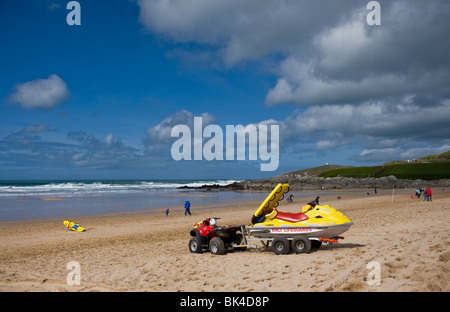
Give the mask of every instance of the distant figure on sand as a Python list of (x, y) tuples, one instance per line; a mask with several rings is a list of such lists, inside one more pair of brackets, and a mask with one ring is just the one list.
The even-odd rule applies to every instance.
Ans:
[(429, 186), (426, 192), (427, 196), (427, 201), (432, 201), (432, 192), (430, 188)]
[(287, 202), (289, 203), (293, 203), (293, 199), (294, 195), (293, 194), (289, 194), (291, 195), (287, 198)]
[(167, 218), (169, 214), (169, 209), (166, 209), (165, 213), (166, 215)]
[(417, 189), (415, 194), (418, 199), (420, 199), (421, 194), (422, 190), (422, 189), (419, 188)]
[(190, 204), (189, 200), (186, 200), (184, 207), (185, 207), (185, 217), (187, 214), (191, 215), (190, 208)]

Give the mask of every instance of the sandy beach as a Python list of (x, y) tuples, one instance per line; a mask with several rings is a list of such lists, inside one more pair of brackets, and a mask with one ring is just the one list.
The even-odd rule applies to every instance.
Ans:
[[(356, 191), (338, 190), (321, 195), (320, 204), (328, 204), (347, 215), (354, 223), (339, 244), (325, 245), (307, 254), (275, 255), (270, 249), (250, 248), (245, 251), (232, 251), (219, 257), (209, 253), (193, 254), (188, 251), (189, 231), (195, 223), (206, 217), (220, 217), (219, 225), (248, 224), (260, 201), (192, 207), (192, 216), (185, 216), (181, 207), (172, 207), (168, 218), (164, 213), (165, 208), (150, 212), (121, 213), (73, 218), (87, 230), (80, 233), (65, 229), (62, 218), (7, 222), (0, 222), (0, 291), (20, 292), (24, 291), (89, 292), (99, 291), (112, 292), (138, 291), (161, 292), (171, 291), (208, 292), (236, 292), (365, 291), (372, 292), (389, 291), (402, 292), (417, 291), (446, 292), (450, 290), (450, 242), (449, 231), (450, 194), (449, 190), (433, 189), (433, 202), (410, 198), (414, 189), (397, 190), (392, 203), (392, 190), (378, 190), (378, 195), (366, 195), (367, 190)], [(72, 260), (80, 264), (80, 285), (68, 285), (67, 278), (71, 270), (67, 266)], [(304, 203), (299, 201), (292, 204), (280, 203), (279, 211), (297, 212)], [(379, 264), (380, 285), (371, 285), (374, 269), (369, 263)]]

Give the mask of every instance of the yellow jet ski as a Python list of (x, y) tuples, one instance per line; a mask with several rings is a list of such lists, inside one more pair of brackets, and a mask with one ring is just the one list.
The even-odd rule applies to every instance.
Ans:
[(278, 202), (283, 198), (285, 193), (289, 191), (289, 185), (279, 183), (254, 214), (252, 218), (252, 224), (246, 227), (248, 234), (263, 241), (272, 242), (272, 250), (277, 254), (288, 254), (291, 248), (296, 253), (300, 253), (309, 252), (312, 247), (317, 248), (321, 246), (322, 242), (334, 243), (343, 237), (338, 236), (347, 231), (353, 223), (350, 219), (340, 212), (327, 205), (319, 205), (319, 196), (313, 201), (302, 207), (302, 211), (297, 213), (283, 212), (277, 210)]

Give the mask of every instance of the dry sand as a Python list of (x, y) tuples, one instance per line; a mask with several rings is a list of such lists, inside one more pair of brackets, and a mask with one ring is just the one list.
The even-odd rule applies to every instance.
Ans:
[[(216, 256), (209, 253), (193, 254), (188, 251), (189, 231), (195, 223), (209, 216), (222, 217), (218, 225), (247, 224), (260, 202), (225, 204), (192, 209), (193, 215), (185, 217), (181, 209), (171, 208), (170, 217), (166, 217), (161, 209), (156, 213), (132, 213), (97, 216), (79, 217), (74, 220), (85, 227), (86, 231), (81, 233), (70, 231), (63, 226), (62, 219), (53, 219), (0, 223), (0, 291), (149, 291), (153, 292), (170, 291), (255, 291), (286, 292), (309, 291), (449, 291), (450, 270), (449, 225), (450, 192), (435, 189), (432, 202), (409, 198), (415, 190), (397, 190), (392, 204), (391, 190), (380, 190), (377, 195), (365, 195), (366, 191), (356, 192), (340, 191), (321, 197), (321, 203), (330, 205), (347, 215), (354, 223), (340, 244), (324, 245), (319, 249), (306, 254), (276, 255), (266, 248), (251, 248), (246, 251), (232, 251), (222, 256)], [(81, 285), (67, 285), (67, 277), (71, 270), (66, 264), (76, 260), (80, 266)], [(380, 285), (369, 285), (376, 273), (374, 267), (366, 267), (373, 260), (379, 264)], [(279, 211), (298, 211), (303, 203), (291, 204), (281, 203)]]

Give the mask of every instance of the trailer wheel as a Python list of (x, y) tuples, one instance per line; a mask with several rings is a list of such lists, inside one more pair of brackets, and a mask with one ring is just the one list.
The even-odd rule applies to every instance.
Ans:
[(212, 238), (209, 244), (209, 249), (212, 254), (219, 255), (223, 255), (225, 252), (225, 245), (222, 239), (218, 237), (213, 237), (215, 238)]
[(311, 249), (311, 242), (307, 237), (301, 236), (296, 236), (292, 241), (292, 248), (294, 252), (298, 254), (301, 253), (306, 253), (310, 251)]
[(290, 245), (288, 240), (285, 238), (274, 238), (272, 242), (272, 249), (274, 253), (278, 255), (282, 254), (286, 254), (289, 253), (290, 249)]
[(200, 243), (197, 238), (198, 237), (194, 237), (190, 239), (189, 244), (189, 249), (191, 253), (200, 253), (202, 252), (202, 248)]

